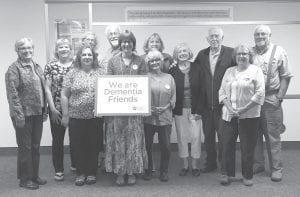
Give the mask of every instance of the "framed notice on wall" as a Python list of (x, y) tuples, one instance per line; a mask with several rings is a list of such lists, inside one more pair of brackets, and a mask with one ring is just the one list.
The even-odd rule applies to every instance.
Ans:
[(97, 81), (96, 97), (95, 116), (113, 116), (150, 115), (151, 113), (151, 97), (148, 76), (133, 75), (129, 76), (114, 75), (108, 76), (100, 76)]

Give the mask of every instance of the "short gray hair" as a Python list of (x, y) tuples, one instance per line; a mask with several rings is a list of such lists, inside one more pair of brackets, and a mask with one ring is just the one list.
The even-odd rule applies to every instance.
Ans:
[(212, 30), (216, 30), (220, 32), (221, 37), (225, 36), (224, 35), (223, 29), (221, 27), (215, 26), (208, 29), (208, 35), (210, 35), (210, 33)]
[(105, 30), (105, 34), (108, 38), (108, 36), (111, 31), (116, 29), (119, 33), (120, 35), (121, 31), (121, 27), (119, 25), (115, 24), (111, 25), (108, 25)]
[(271, 28), (267, 25), (266, 25), (260, 24), (262, 25), (257, 25), (254, 30), (254, 34), (258, 29), (262, 29), (266, 30), (266, 33), (271, 34)]
[(26, 37), (18, 39), (15, 43), (15, 51), (18, 52), (20, 47), (26, 43), (24, 42), (29, 42), (32, 46), (33, 48), (34, 46), (32, 39), (28, 37)]
[(148, 62), (152, 60), (153, 59), (159, 58), (161, 61), (164, 61), (164, 58), (161, 52), (156, 50), (152, 51), (149, 51), (145, 58), (145, 61), (148, 66)]

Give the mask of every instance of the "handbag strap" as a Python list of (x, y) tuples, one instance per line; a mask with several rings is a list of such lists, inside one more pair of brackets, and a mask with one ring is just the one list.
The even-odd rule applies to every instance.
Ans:
[(271, 70), (272, 66), (272, 61), (274, 58), (275, 52), (277, 47), (278, 46), (274, 45), (272, 50), (268, 65), (267, 77), (265, 86), (265, 90), (266, 92), (268, 91), (270, 87), (269, 88), (270, 84), (271, 72), (272, 68)]

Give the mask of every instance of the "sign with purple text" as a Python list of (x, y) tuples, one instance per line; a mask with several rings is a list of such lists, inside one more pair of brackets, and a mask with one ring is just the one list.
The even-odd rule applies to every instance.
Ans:
[(98, 78), (97, 82), (95, 114), (97, 116), (127, 116), (136, 115), (150, 115), (151, 104), (150, 99), (151, 96), (150, 91), (149, 80), (148, 76), (134, 75), (129, 76), (115, 75), (105, 75)]

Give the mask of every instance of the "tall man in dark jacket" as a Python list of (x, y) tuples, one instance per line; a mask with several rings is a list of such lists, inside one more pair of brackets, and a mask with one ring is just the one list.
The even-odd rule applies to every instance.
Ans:
[[(195, 63), (198, 64), (200, 72), (203, 72), (205, 87), (205, 92), (206, 96), (205, 107), (202, 116), (204, 136), (205, 138), (205, 148), (207, 153), (205, 166), (200, 170), (204, 173), (210, 172), (217, 169), (217, 165), (216, 136), (216, 131), (219, 137), (218, 132), (222, 106), (219, 102), (218, 97), (218, 93), (222, 80), (224, 74), (227, 68), (234, 65), (234, 61), (232, 56), (233, 48), (227, 47), (222, 45), (223, 37), (223, 30), (218, 27), (213, 27), (208, 30), (207, 40), (210, 46), (207, 48), (200, 51), (195, 59)], [(220, 150), (221, 146), (219, 144), (219, 154), (218, 159), (220, 163), (221, 160), (221, 155)]]

